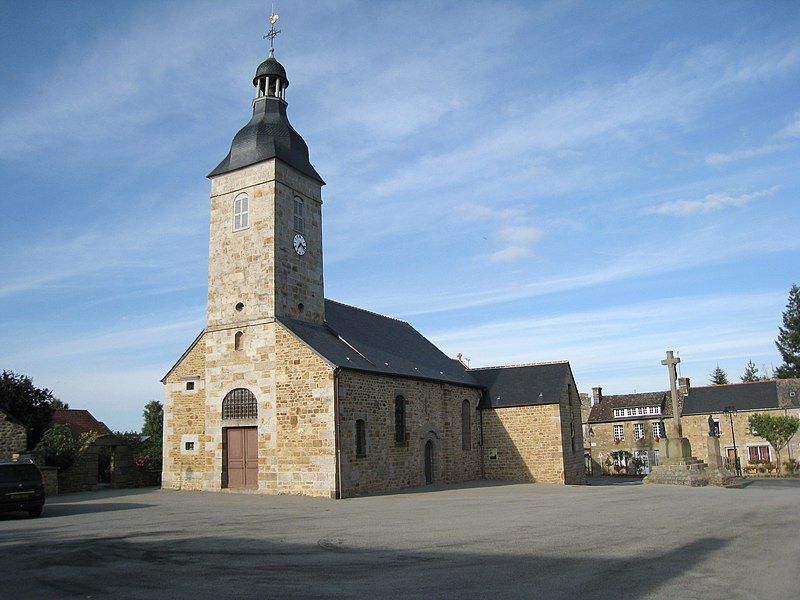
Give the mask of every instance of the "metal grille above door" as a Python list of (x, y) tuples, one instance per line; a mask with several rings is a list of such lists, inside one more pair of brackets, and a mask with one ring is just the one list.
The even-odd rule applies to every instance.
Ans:
[(249, 390), (242, 388), (237, 388), (229, 392), (222, 401), (222, 419), (253, 419), (257, 417), (257, 402), (255, 397)]

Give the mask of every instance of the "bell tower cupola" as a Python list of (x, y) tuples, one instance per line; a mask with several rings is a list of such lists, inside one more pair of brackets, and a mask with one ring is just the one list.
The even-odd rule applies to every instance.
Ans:
[(270, 39), (269, 56), (257, 67), (253, 81), (255, 91), (252, 118), (234, 136), (228, 154), (208, 176), (211, 180), (211, 213), (207, 326), (212, 330), (238, 330), (247, 338), (249, 329), (277, 319), (293, 319), (319, 324), (325, 320), (322, 257), (321, 188), (325, 183), (310, 162), (307, 144), (289, 122), (287, 115), (286, 91), (289, 84), (285, 69), (275, 57), (273, 42), (279, 31), (274, 27), (278, 17), (273, 14), (270, 18), (271, 27), (266, 36)]

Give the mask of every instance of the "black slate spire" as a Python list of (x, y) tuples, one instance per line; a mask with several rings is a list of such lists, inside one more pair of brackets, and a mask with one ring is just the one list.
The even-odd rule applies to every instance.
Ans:
[(274, 57), (274, 49), (270, 47), (269, 57), (258, 66), (253, 82), (256, 89), (256, 95), (253, 101), (253, 115), (249, 123), (242, 128), (233, 139), (230, 151), (224, 160), (208, 175), (209, 178), (258, 163), (269, 159), (276, 158), (308, 176), (324, 184), (324, 182), (309, 161), (308, 147), (302, 138), (290, 125), (286, 112), (285, 91), (289, 84), (285, 69)]

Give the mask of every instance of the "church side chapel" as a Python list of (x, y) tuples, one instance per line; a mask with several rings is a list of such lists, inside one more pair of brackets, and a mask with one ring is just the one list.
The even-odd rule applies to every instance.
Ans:
[(274, 55), (277, 15), (271, 17), (269, 57), (255, 70), (252, 119), (234, 136), (229, 153), (208, 176), (211, 182), (207, 325), (165, 376), (163, 486), (170, 489), (250, 492), (343, 498), (429, 484), (487, 479), (582, 484), (584, 479), (580, 400), (568, 362), (471, 369), (459, 360), (449, 358), (408, 323), (324, 298), (322, 230), (322, 178), (309, 161), (308, 146), (287, 120), (288, 75)]

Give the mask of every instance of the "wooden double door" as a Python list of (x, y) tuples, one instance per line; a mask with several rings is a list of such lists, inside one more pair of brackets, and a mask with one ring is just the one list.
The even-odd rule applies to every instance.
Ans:
[(258, 487), (258, 436), (257, 427), (237, 427), (225, 429), (227, 488), (247, 488), (254, 489)]

